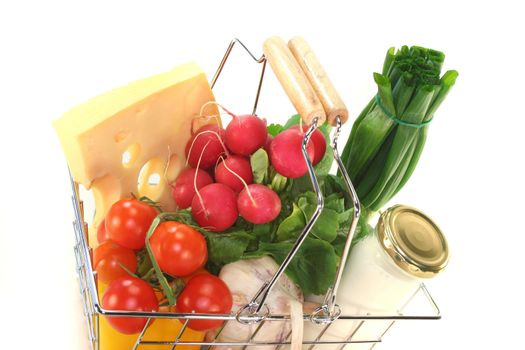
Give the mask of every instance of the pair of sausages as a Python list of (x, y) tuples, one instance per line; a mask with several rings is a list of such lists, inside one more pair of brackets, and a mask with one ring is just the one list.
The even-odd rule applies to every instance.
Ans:
[(348, 118), (348, 112), (346, 107), (309, 45), (300, 37), (294, 37), (287, 44), (279, 37), (271, 37), (264, 42), (263, 51), (266, 58), (291, 101), (306, 124), (310, 125), (316, 117), (319, 126), (326, 121), (332, 125), (336, 125), (336, 120), (338, 116), (343, 124)]

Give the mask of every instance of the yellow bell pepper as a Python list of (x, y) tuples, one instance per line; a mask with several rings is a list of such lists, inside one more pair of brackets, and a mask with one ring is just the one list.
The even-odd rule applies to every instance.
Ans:
[[(132, 349), (137, 339), (139, 334), (131, 335), (125, 335), (112, 328), (104, 316), (99, 316), (99, 328), (100, 350), (128, 350)], [(148, 328), (145, 333), (143, 339), (145, 341), (174, 341), (183, 325), (178, 319), (156, 319)], [(198, 342), (204, 339), (205, 333), (196, 331), (186, 328), (181, 338), (181, 341), (191, 341)], [(162, 350), (171, 349), (171, 346), (163, 345), (150, 345), (146, 346), (139, 346), (138, 349), (157, 350)], [(108, 286), (99, 282), (98, 290), (100, 299)], [(197, 345), (193, 346), (179, 346), (178, 349), (185, 350), (199, 350), (200, 346)], [(175, 311), (174, 307), (168, 308), (162, 308), (158, 311)]]

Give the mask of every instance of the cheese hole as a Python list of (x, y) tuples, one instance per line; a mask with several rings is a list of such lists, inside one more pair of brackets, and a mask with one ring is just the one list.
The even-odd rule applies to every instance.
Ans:
[(132, 167), (138, 158), (140, 151), (140, 145), (136, 143), (131, 145), (123, 152), (122, 157), (122, 164), (124, 168), (128, 168)]
[(159, 157), (151, 159), (143, 165), (139, 173), (138, 178), (137, 184), (138, 194), (141, 196), (146, 196), (151, 199), (155, 201), (159, 200), (166, 186), (166, 181), (164, 181), (161, 175), (164, 171), (165, 165), (165, 161)]

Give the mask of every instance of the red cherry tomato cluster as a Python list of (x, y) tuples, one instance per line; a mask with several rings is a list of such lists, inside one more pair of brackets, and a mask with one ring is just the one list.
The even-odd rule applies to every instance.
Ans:
[[(145, 250), (146, 235), (157, 213), (156, 209), (146, 203), (136, 199), (123, 199), (113, 204), (97, 231), (97, 236), (100, 245), (94, 250), (93, 262), (99, 281), (109, 284), (101, 300), (102, 306), (108, 310), (155, 312), (159, 309), (159, 295), (147, 281), (133, 276), (137, 271), (138, 262), (136, 252)], [(189, 226), (175, 221), (166, 221), (159, 224), (155, 229), (149, 240), (151, 251), (162, 272), (174, 278), (180, 277), (187, 284), (177, 299), (177, 308), (179, 312), (187, 312), (229, 314), (232, 306), (232, 296), (227, 286), (219, 278), (209, 274), (203, 269), (208, 257), (206, 241), (203, 235)], [(140, 318), (108, 316), (108, 321), (115, 329), (124, 334), (135, 334), (142, 331), (148, 318)], [(187, 326), (195, 330), (208, 330), (219, 326), (223, 322), (212, 321), (193, 321)]]
[[(182, 172), (175, 181), (172, 193), (177, 206), (181, 209), (191, 208), (192, 217), (201, 227), (218, 232), (225, 231), (235, 223), (239, 215), (252, 224), (263, 224), (273, 221), (281, 212), (281, 202), (279, 196), (267, 186), (253, 183), (253, 175), (249, 157), (262, 147), (268, 152), (271, 164), (280, 175), (290, 178), (297, 178), (307, 174), (307, 166), (302, 153), (302, 141), (308, 126), (301, 128), (297, 125), (290, 128), (273, 137), (267, 133), (266, 121), (254, 115), (237, 116), (227, 111), (233, 118), (226, 128), (222, 129), (219, 125), (207, 125), (202, 127), (193, 134), (186, 146), (186, 156), (190, 167)], [(306, 148), (308, 156), (315, 166), (323, 158), (326, 148), (325, 138), (320, 131), (316, 130)]]

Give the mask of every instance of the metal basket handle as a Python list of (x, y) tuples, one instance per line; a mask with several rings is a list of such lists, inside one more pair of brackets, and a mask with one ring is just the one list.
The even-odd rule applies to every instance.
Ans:
[(263, 45), (264, 54), (258, 60), (239, 39), (235, 39), (231, 41), (221, 62), (211, 82), (211, 86), (214, 86), (235, 44), (239, 43), (257, 63), (264, 63), (258, 86), (253, 112), (255, 115), (265, 70), (265, 66), (267, 59), (285, 91), (301, 116), (304, 122), (310, 125), (303, 138), (302, 147), (302, 153), (307, 165), (308, 172), (317, 200), (316, 210), (306, 225), (278, 270), (270, 280), (264, 283), (250, 302), (238, 311), (237, 318), (238, 322), (249, 323), (260, 322), (268, 316), (269, 311), (265, 304), (266, 299), (277, 281), (282, 275), (319, 218), (324, 206), (324, 200), (313, 166), (306, 152), (306, 147), (315, 129), (325, 121), (328, 114), (330, 124), (337, 126), (332, 143), (335, 158), (353, 202), (354, 210), (354, 217), (350, 227), (345, 247), (334, 284), (329, 290), (325, 298), (325, 303), (313, 315), (312, 320), (316, 322), (332, 321), (339, 316), (340, 312), (339, 308), (335, 302), (336, 294), (360, 214), (360, 205), (354, 188), (340, 158), (337, 148), (337, 142), (340, 132), (342, 123), (348, 118), (348, 112), (345, 105), (324, 71), (321, 65), (304, 39), (296, 37), (289, 41), (290, 49), (280, 37), (270, 37)]
[(341, 119), (338, 115), (335, 119), (336, 123), (336, 128), (332, 143), (333, 152), (338, 168), (342, 175), (346, 186), (351, 198), (354, 211), (352, 220), (336, 275), (336, 278), (333, 285), (326, 293), (323, 305), (319, 307), (312, 313), (311, 320), (316, 323), (328, 323), (332, 322), (340, 316), (341, 310), (339, 306), (336, 302), (337, 293), (348, 256), (350, 251), (351, 245), (361, 213), (361, 206), (357, 194), (346, 169), (339, 155), (337, 142), (339, 137), (342, 123)]
[(333, 322), (341, 313), (340, 307), (336, 303), (336, 296), (346, 263), (361, 212), (361, 207), (357, 194), (345, 167), (341, 160), (338, 150), (338, 140), (340, 133), (342, 124), (348, 119), (348, 111), (340, 96), (328, 77), (324, 69), (311, 48), (303, 38), (299, 37), (294, 37), (287, 43), (296, 60), (303, 70), (313, 88), (321, 100), (327, 116), (327, 120), (335, 129), (332, 141), (332, 147), (334, 158), (345, 183), (348, 192), (352, 201), (354, 211), (352, 221), (350, 226), (339, 266), (336, 274), (336, 278), (333, 285), (326, 293), (323, 305), (316, 309), (312, 315), (311, 320), (317, 323)]

